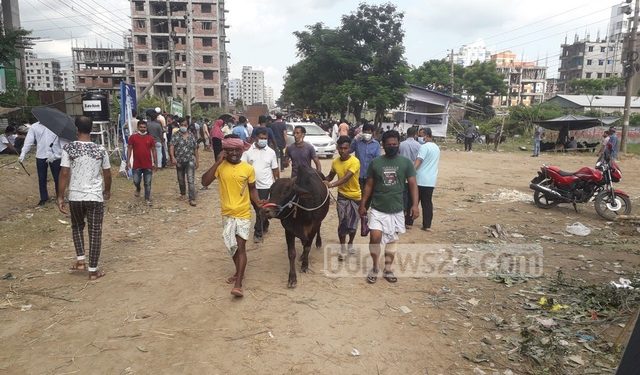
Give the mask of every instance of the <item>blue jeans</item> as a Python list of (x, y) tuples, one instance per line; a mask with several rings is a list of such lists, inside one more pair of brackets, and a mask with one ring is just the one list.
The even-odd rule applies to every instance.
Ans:
[(153, 175), (152, 169), (133, 169), (133, 181), (137, 192), (139, 193), (141, 189), (140, 184), (144, 176), (144, 194), (145, 200), (149, 201), (151, 198), (151, 191), (152, 173)]
[(540, 152), (540, 140), (534, 140), (534, 144), (533, 155), (538, 156)]
[(38, 177), (39, 187), (40, 201), (47, 201), (49, 198), (47, 187), (47, 167), (51, 168), (51, 173), (53, 177), (56, 193), (57, 196), (58, 186), (58, 180), (61, 167), (61, 159), (57, 159), (50, 163), (46, 159), (42, 159), (36, 158), (36, 162)]

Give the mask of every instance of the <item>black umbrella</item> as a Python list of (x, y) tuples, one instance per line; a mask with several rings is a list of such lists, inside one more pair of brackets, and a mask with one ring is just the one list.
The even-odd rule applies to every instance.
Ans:
[(32, 109), (32, 114), (37, 118), (40, 123), (49, 129), (60, 138), (62, 138), (71, 141), (77, 140), (77, 129), (72, 118), (68, 115), (55, 108), (49, 107), (36, 107)]

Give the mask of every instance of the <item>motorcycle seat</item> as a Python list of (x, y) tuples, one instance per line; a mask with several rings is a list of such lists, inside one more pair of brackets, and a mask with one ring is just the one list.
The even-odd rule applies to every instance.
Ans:
[(559, 169), (557, 173), (561, 176), (565, 177), (570, 176), (572, 176), (576, 173), (574, 172), (568, 172), (560, 170)]

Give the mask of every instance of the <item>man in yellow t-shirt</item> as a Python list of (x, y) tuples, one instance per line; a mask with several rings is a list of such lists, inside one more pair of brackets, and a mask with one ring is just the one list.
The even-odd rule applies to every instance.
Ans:
[[(361, 191), (359, 183), (360, 169), (360, 161), (354, 156), (350, 155), (350, 149), (351, 139), (347, 136), (340, 136), (337, 141), (337, 147), (340, 157), (333, 160), (331, 171), (327, 177), (325, 183), (328, 188), (338, 187), (337, 209), (339, 221), (338, 230), (338, 235), (341, 245), (341, 249), (338, 255), (338, 260), (343, 261), (347, 252), (347, 245), (349, 254), (354, 254), (353, 242), (356, 232), (359, 219), (358, 210), (361, 198)], [(347, 233), (349, 236), (349, 243), (345, 245)], [(331, 182), (337, 174), (338, 180), (335, 182)]]
[(235, 136), (229, 135), (222, 140), (222, 151), (219, 158), (214, 164), (202, 177), (202, 186), (208, 186), (215, 179), (219, 179), (219, 187), (223, 226), (223, 240), (234, 262), (236, 271), (234, 275), (228, 278), (227, 282), (234, 285), (231, 294), (238, 297), (243, 297), (242, 282), (247, 262), (246, 249), (246, 241), (249, 237), (251, 222), (251, 200), (260, 208), (264, 202), (259, 200), (255, 184), (255, 171), (251, 165), (241, 160), (244, 147), (244, 142)]

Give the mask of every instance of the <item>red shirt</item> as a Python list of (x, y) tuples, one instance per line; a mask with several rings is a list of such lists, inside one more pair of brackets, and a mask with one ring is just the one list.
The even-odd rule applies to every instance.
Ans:
[(155, 142), (153, 137), (148, 134), (143, 136), (137, 133), (129, 137), (128, 142), (128, 147), (132, 148), (133, 158), (133, 169), (152, 169), (153, 167), (151, 153), (155, 153)]

